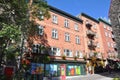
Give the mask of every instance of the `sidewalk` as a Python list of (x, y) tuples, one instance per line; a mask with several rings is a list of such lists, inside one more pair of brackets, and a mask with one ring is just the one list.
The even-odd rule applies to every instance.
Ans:
[(107, 72), (99, 74), (93, 74), (89, 75), (91, 74), (86, 75), (74, 76), (68, 76), (67, 75), (66, 80), (113, 80), (113, 78), (118, 77), (119, 77), (120, 73), (119, 71), (119, 73), (115, 72), (113, 72), (110, 74)]

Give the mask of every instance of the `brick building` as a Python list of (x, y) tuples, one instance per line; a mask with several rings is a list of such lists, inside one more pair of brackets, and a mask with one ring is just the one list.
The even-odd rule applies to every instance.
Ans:
[[(83, 57), (85, 56), (85, 52), (84, 37), (84, 31), (82, 25), (83, 25), (83, 21), (81, 19), (71, 15), (65, 12), (51, 6), (50, 7), (50, 12), (51, 18), (47, 20), (41, 21), (36, 20), (37, 25), (38, 29), (38, 35), (31, 37), (33, 45), (32, 44), (31, 50), (33, 58), (35, 59), (35, 56), (39, 57), (38, 64), (42, 66), (39, 67), (42, 67), (44, 70), (44, 76), (48, 76), (48, 74), (53, 74), (51, 75), (55, 77), (60, 76), (70, 76), (81, 75), (86, 74), (85, 67), (86, 62)], [(41, 57), (41, 55), (46, 54), (43, 52), (47, 52), (45, 53), (50, 56), (50, 60), (48, 63), (44, 64), (45, 63), (40, 60), (44, 57)], [(42, 46), (48, 47), (47, 51), (40, 50), (39, 47), (44, 47)], [(35, 65), (37, 63), (33, 62), (32, 63), (32, 65)], [(31, 60), (33, 61), (35, 60)]]
[(104, 56), (105, 58), (109, 58), (114, 59), (112, 58), (117, 58), (118, 54), (117, 51), (116, 44), (113, 32), (112, 27), (110, 23), (102, 19), (99, 19), (100, 33), (101, 31), (102, 38), (101, 36), (102, 40), (103, 46), (104, 51), (103, 49)]
[[(32, 66), (38, 65), (39, 67), (42, 71), (41, 72), (45, 75), (43, 76), (47, 76), (50, 74), (55, 77), (60, 76), (62, 77), (69, 76), (83, 75), (87, 73), (94, 73), (94, 65), (90, 66), (90, 68), (86, 67), (86, 63), (91, 63), (93, 58), (92, 59), (93, 55), (98, 62), (104, 60), (105, 62), (108, 57), (108, 52), (112, 54), (112, 52), (114, 52), (112, 56), (116, 53), (114, 47), (115, 42), (114, 41), (112, 35), (112, 29), (110, 24), (101, 19), (98, 20), (84, 13), (76, 17), (65, 12), (54, 7), (50, 6), (50, 12), (51, 18), (47, 20), (40, 21), (36, 20), (37, 25), (38, 29), (38, 34), (30, 38), (33, 42), (31, 43), (33, 43), (30, 50), (31, 50), (32, 55), (33, 59), (36, 59), (37, 56), (39, 61), (35, 62), (32, 59)], [(48, 55), (47, 58), (49, 57), (49, 62), (44, 62), (44, 61), (45, 55)], [(107, 28), (104, 28), (104, 25), (107, 25)], [(95, 63), (95, 65), (99, 64), (100, 63)], [(41, 48), (46, 48), (45, 50)], [(107, 31), (107, 35), (106, 37), (106, 33)], [(34, 70), (30, 72), (34, 72)]]

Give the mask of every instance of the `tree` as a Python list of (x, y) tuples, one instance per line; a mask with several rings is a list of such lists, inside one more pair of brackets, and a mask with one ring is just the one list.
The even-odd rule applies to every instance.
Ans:
[[(13, 55), (15, 55), (13, 53), (16, 53), (18, 50), (19, 45), (18, 41), (19, 43), (21, 33), (19, 27), (14, 25), (13, 24), (9, 25), (3, 23), (2, 25), (2, 29), (0, 31), (0, 39), (1, 37), (0, 43), (1, 51), (0, 56), (1, 56), (0, 60), (1, 62), (3, 57), (4, 59), (4, 55), (6, 55), (5, 57), (7, 57), (8, 59), (7, 54), (8, 54), (9, 58), (9, 59), (13, 59), (9, 57)], [(12, 54), (9, 54), (7, 53), (11, 53)]]
[[(13, 53), (15, 53), (19, 51), (20, 49), (20, 55), (22, 55), (24, 46), (24, 41), (29, 39), (29, 35), (30, 37), (36, 29), (37, 28), (33, 26), (36, 26), (35, 19), (42, 20), (45, 18), (49, 19), (48, 18), (50, 17), (49, 12), (49, 8), (46, 1), (44, 0), (0, 0), (0, 25), (1, 23), (0, 28), (0, 43), (1, 47), (0, 45), (1, 50), (0, 54), (1, 60), (0, 58), (0, 63), (1, 65), (1, 61), (3, 57), (7, 56), (9, 58), (13, 56)], [(14, 43), (14, 44), (12, 43), (13, 41)]]

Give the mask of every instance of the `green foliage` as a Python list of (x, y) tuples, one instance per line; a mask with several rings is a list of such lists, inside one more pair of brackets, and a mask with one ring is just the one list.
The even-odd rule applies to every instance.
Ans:
[(79, 58), (78, 56), (74, 56), (74, 60), (78, 60), (76, 59)]
[(96, 52), (94, 52), (94, 56), (95, 56), (99, 53)]
[(46, 1), (44, 0), (33, 0), (33, 2), (30, 8), (33, 8), (31, 9), (32, 11), (31, 12), (34, 17), (33, 18), (37, 17), (39, 20), (42, 20), (42, 16), (43, 16), (48, 19), (50, 18), (50, 15), (48, 11), (49, 11), (49, 8)]
[[(1, 65), (2, 58), (5, 56), (9, 59), (15, 57), (15, 53), (19, 53), (20, 50), (17, 48), (20, 48), (19, 45), (21, 44), (21, 53), (23, 52), (22, 50), (24, 46), (24, 40), (28, 40), (30, 35), (35, 33), (32, 32), (35, 32), (36, 28), (33, 26), (36, 26), (36, 24), (34, 20), (36, 18), (40, 19), (38, 20), (43, 20), (42, 17), (43, 16), (48, 19), (50, 17), (49, 12), (49, 8), (46, 1), (44, 0), (32, 0), (33, 1), (32, 5), (28, 5), (30, 4), (29, 1), (32, 1), (30, 0), (0, 0), (0, 11), (1, 9), (0, 14), (0, 47), (2, 47), (2, 52), (0, 52), (0, 57), (1, 55), (0, 62)], [(31, 16), (34, 19), (30, 20)], [(40, 13), (41, 12), (43, 13)]]
[(46, 63), (48, 63), (50, 61), (50, 57), (48, 56), (44, 56), (43, 62)]
[(11, 24), (12, 25), (4, 24), (3, 22), (2, 26), (4, 27), (0, 30), (0, 37), (5, 38), (3, 39), (15, 40), (15, 41), (20, 39), (21, 32), (20, 31), (19, 27), (15, 25)]
[(120, 80), (120, 78), (113, 78), (113, 80)]

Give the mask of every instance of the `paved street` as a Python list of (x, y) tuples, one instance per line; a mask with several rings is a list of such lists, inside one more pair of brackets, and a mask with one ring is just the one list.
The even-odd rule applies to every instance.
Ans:
[(110, 74), (106, 72), (106, 73), (99, 74), (95, 74), (83, 76), (76, 76), (72, 77), (74, 76), (67, 77), (67, 79), (65, 80), (113, 80), (114, 77), (118, 77), (120, 74), (120, 73), (113, 72)]

